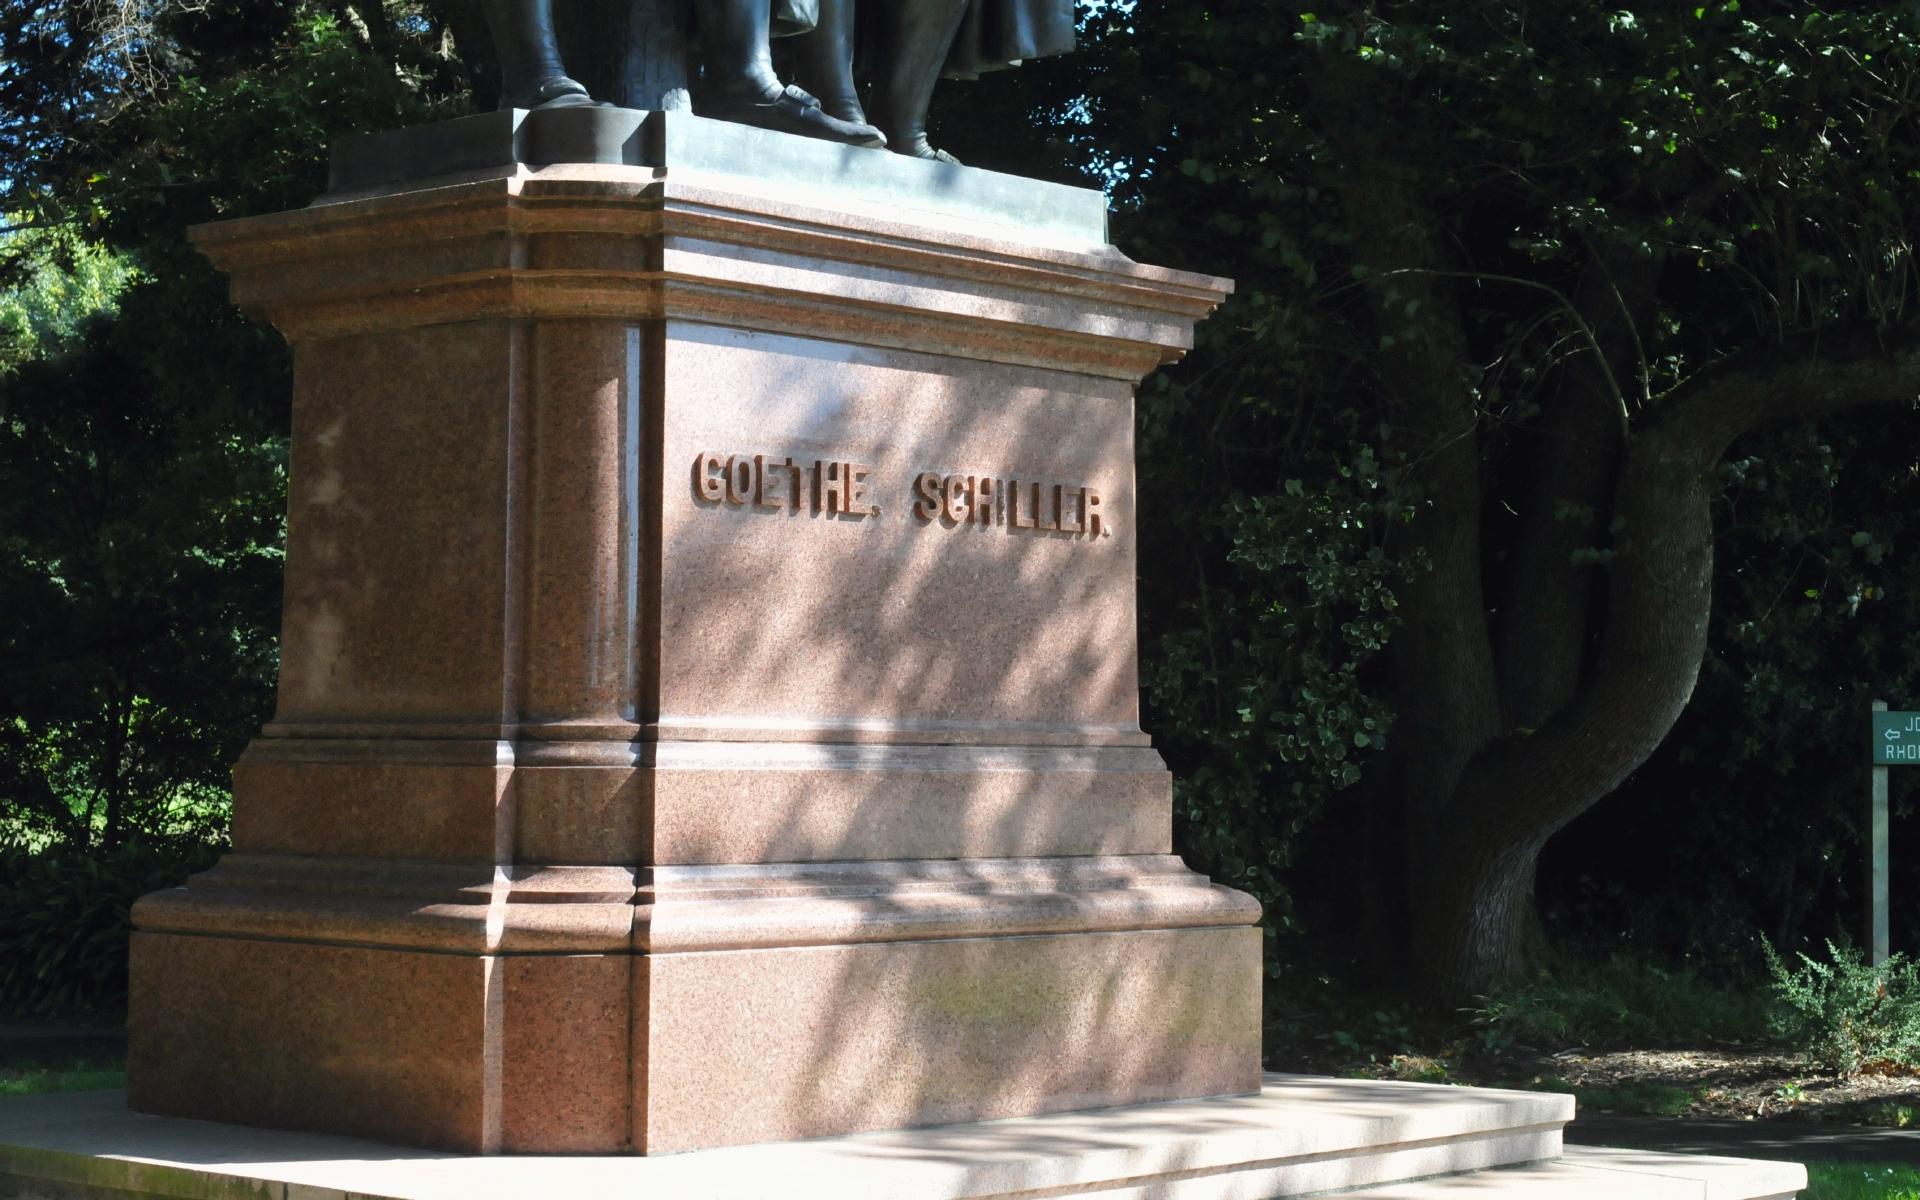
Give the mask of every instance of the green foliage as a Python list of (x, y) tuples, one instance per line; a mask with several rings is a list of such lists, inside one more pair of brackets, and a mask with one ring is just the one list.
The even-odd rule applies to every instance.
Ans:
[(1860, 1123), (1873, 1127), (1888, 1128), (1907, 1128), (1913, 1126), (1920, 1117), (1920, 1110), (1909, 1104), (1901, 1104), (1892, 1100), (1868, 1106), (1857, 1113)]
[(1383, 648), (1395, 621), (1392, 585), (1419, 564), (1408, 556), (1392, 557), (1383, 547), (1385, 529), (1409, 511), (1371, 447), (1361, 445), (1351, 460), (1324, 472), (1311, 489), (1302, 479), (1288, 479), (1278, 493), (1250, 497), (1235, 491), (1206, 516), (1206, 530), (1226, 546), (1227, 576), (1211, 587), (1204, 576), (1189, 610), (1192, 626), (1164, 634), (1142, 675), (1169, 748), (1191, 764), (1176, 783), (1175, 809), (1183, 819), (1185, 840), (1222, 877), (1258, 896), (1279, 922), (1287, 921), (1281, 873), (1289, 863), (1293, 840), (1333, 793), (1358, 781), (1364, 759), (1385, 750), (1392, 717), (1359, 682), (1363, 665)]
[(1802, 1200), (1920, 1200), (1920, 1168), (1905, 1164), (1876, 1164), (1856, 1162), (1825, 1162), (1816, 1160), (1807, 1163), (1809, 1187), (1800, 1194)]
[(120, 294), (137, 276), (125, 257), (97, 244), (79, 239), (71, 228), (30, 228), (0, 235), (0, 262), (10, 263), (19, 282), (0, 293), (0, 378), (23, 361), (50, 356), (75, 339), (84, 321), (98, 315), (112, 315)]
[(1849, 1077), (1872, 1063), (1912, 1064), (1920, 1059), (1920, 964), (1896, 953), (1880, 966), (1869, 966), (1856, 948), (1829, 943), (1830, 962), (1821, 962), (1800, 953), (1800, 966), (1790, 967), (1767, 945), (1768, 964), (1773, 977), (1772, 991), (1778, 1002), (1773, 1024), (1776, 1034), (1805, 1051), (1811, 1062)]
[[(104, 47), (74, 9), (43, 8), (27, 25), (0, 18), (0, 91), (63, 119), (0, 130), (0, 173), (22, 229), (0, 238), (0, 613), (0, 979), (0, 1008), (41, 1012), (112, 1008), (124, 1002), (128, 909), (134, 899), (208, 865), (226, 837), (231, 763), (271, 710), (279, 617), (290, 374), (286, 348), (275, 331), (248, 322), (226, 302), (226, 281), (187, 245), (185, 228), (197, 222), (300, 207), (325, 187), (327, 144), (342, 136), (466, 113), (471, 66), (453, 54), (447, 25), (411, 3), (332, 6), (271, 0), (215, 0), (203, 5), (161, 7), (140, 17), (141, 53)], [(44, 54), (59, 43), (82, 58)]]
[(144, 143), (133, 153), (120, 155), (89, 182), (89, 197), (118, 228), (117, 237), (171, 241), (181, 220), (211, 220), (302, 207), (325, 188), (328, 144), (346, 135), (398, 127), (467, 114), (469, 90), (464, 67), (427, 41), (428, 26), (418, 24), (416, 37), (388, 37), (382, 45), (321, 5), (283, 5), (287, 23), (281, 34), (239, 63), (206, 55), (201, 63), (211, 69), (186, 73), (147, 114)]
[(286, 348), (275, 331), (248, 322), (226, 302), (226, 283), (184, 240), (190, 223), (302, 206), (324, 187), (327, 144), (343, 135), (466, 112), (468, 67), (450, 54), (444, 29), (405, 3), (387, 8), (221, 2), (163, 13), (149, 32), (168, 46), (167, 72), (144, 94), (127, 96), (112, 129), (77, 123), (59, 151), (9, 164), (39, 226), (0, 242), (0, 607), (9, 617), (0, 628), (0, 845), (79, 852), (136, 838), (216, 841), (224, 836), (230, 764), (270, 711), (276, 663), (290, 374)]
[(1362, 1055), (1377, 1062), (1416, 1054), (1416, 1034), (1410, 1012), (1403, 1004), (1378, 1008), (1363, 1008), (1359, 1011), (1340, 1014), (1339, 1026), (1329, 1031), (1327, 1038), (1333, 1048), (1357, 1057)]
[[(10, 615), (0, 634), (0, 747), (0, 841), (79, 846), (222, 826), (228, 766), (271, 702), (285, 465), (280, 399), (260, 386), (284, 386), (279, 348), (211, 303), (183, 313), (179, 291), (158, 280), (135, 284), (124, 293), (117, 320), (95, 319), (50, 354), (22, 362), (5, 382), (5, 417), (0, 422), (0, 603)], [(174, 340), (192, 315), (203, 315), (198, 349), (210, 362), (187, 364)], [(220, 367), (253, 369), (226, 376)]]
[(182, 883), (188, 874), (211, 866), (221, 847), (212, 843), (130, 841), (105, 851), (13, 852), (0, 857), (0, 1012), (62, 1013), (80, 1011), (112, 1011), (124, 1006), (127, 987), (127, 953), (130, 907), (143, 894)]
[(82, 1062), (63, 1069), (36, 1067), (16, 1068), (0, 1067), (0, 1096), (22, 1096), (124, 1088), (127, 1084), (127, 1073), (124, 1065), (90, 1064)]
[(1600, 1111), (1648, 1115), (1677, 1116), (1687, 1111), (1698, 1097), (1697, 1093), (1672, 1085), (1645, 1083), (1629, 1083), (1610, 1088), (1579, 1088), (1558, 1077), (1547, 1077), (1528, 1084), (1528, 1090), (1573, 1094), (1580, 1112)]
[(1578, 1045), (1596, 1048), (1649, 1047), (1711, 1040), (1736, 1041), (1762, 1038), (1768, 1030), (1766, 1000), (1747, 988), (1719, 986), (1690, 971), (1667, 971), (1621, 954), (1596, 963), (1568, 956), (1528, 978), (1482, 998), (1470, 1014), (1486, 1048), (1497, 1049), (1518, 1043), (1542, 1049)]

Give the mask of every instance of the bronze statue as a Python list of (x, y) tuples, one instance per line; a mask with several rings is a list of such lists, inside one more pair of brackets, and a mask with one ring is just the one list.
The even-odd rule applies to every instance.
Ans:
[[(889, 148), (908, 156), (957, 162), (952, 156), (927, 144), (925, 124), (934, 87), (940, 77), (976, 78), (980, 73), (1019, 65), (1023, 60), (1070, 52), (1075, 43), (1071, 0), (820, 0), (816, 28), (796, 39), (800, 81), (833, 117), (852, 122), (870, 121), (885, 134)], [(863, 107), (855, 82), (856, 65), (872, 78), (869, 103)]]
[(705, 86), (695, 111), (704, 116), (872, 148), (882, 148), (888, 143), (880, 130), (860, 119), (846, 120), (824, 111), (818, 100), (800, 88), (782, 84), (773, 70), (769, 43), (777, 18), (791, 33), (813, 28), (819, 8), (810, 0), (734, 0), (694, 0), (695, 26), (701, 41), (706, 75)]
[[(645, 87), (622, 82), (616, 94), (624, 101), (662, 94), (657, 79), (685, 79), (683, 29), (698, 35), (706, 70), (695, 108), (701, 115), (858, 146), (887, 147), (909, 156), (955, 161), (927, 144), (924, 121), (939, 76), (966, 77), (1073, 49), (1072, 0), (628, 0), (636, 12), (635, 30), (664, 31), (672, 45), (643, 46), (630, 58), (627, 74), (652, 73)], [(594, 104), (585, 87), (566, 74), (554, 36), (551, 0), (482, 0), (504, 74), (501, 107), (539, 108)], [(784, 85), (773, 71), (770, 38), (794, 36), (800, 86)], [(868, 101), (862, 104), (855, 73), (871, 79)]]
[(503, 86), (499, 108), (538, 108), (590, 105), (594, 103), (585, 87), (565, 74), (555, 37), (550, 0), (483, 0), (483, 10), (500, 62)]

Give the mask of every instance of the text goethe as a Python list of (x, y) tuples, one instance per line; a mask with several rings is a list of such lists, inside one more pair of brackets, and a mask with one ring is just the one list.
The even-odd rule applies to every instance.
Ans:
[[(912, 484), (912, 516), (923, 524), (950, 528), (987, 527), (1078, 535), (1091, 541), (1112, 535), (1110, 520), (1104, 510), (1102, 491), (1095, 486), (977, 474), (921, 472)], [(835, 460), (800, 461), (788, 455), (701, 452), (694, 461), (695, 497), (708, 504), (775, 509), (787, 508), (852, 517), (880, 516), (883, 507), (874, 498), (879, 488), (869, 464)]]

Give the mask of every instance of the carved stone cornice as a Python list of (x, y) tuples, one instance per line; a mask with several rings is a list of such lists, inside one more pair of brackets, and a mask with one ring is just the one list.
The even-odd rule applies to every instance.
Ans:
[(231, 277), (233, 302), (298, 341), (449, 322), (510, 319), (686, 320), (1133, 380), (1191, 348), (1191, 327), (1230, 293), (1230, 281), (1134, 263), (1109, 246), (1096, 251), (1029, 244), (903, 212), (898, 222), (822, 210), (702, 185), (697, 174), (618, 167), (567, 167), (195, 227), (192, 240)]

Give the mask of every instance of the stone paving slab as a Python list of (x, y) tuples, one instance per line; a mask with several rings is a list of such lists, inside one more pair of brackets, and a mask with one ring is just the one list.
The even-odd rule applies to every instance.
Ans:
[(1498, 1200), (1510, 1197), (1547, 1197), (1556, 1200), (1788, 1200), (1807, 1185), (1806, 1169), (1800, 1164), (1571, 1146), (1560, 1161), (1342, 1193), (1342, 1200)]
[(185, 1200), (523, 1200), (530, 1195), (565, 1195), (570, 1200), (644, 1196), (689, 1200), (844, 1200), (994, 1200), (1041, 1195), (1166, 1200), (1238, 1200), (1337, 1193), (1359, 1200), (1541, 1196), (1562, 1200), (1629, 1196), (1657, 1200), (1757, 1200), (1791, 1196), (1806, 1184), (1800, 1165), (1575, 1147), (1561, 1160), (1560, 1128), (1572, 1114), (1572, 1098), (1565, 1095), (1270, 1074), (1260, 1095), (1188, 1101), (651, 1157), (476, 1157), (409, 1149), (354, 1139), (148, 1116), (128, 1112), (123, 1091), (0, 1099), (0, 1197), (176, 1197)]
[(119, 1091), (0, 1100), (0, 1195), (33, 1195), (26, 1181), (67, 1195), (172, 1196), (198, 1200), (297, 1195), (303, 1200), (524, 1200), (525, 1196), (563, 1194), (573, 1200), (657, 1195), (682, 1200), (727, 1200), (779, 1196), (783, 1200), (984, 1200), (1041, 1193), (1190, 1200), (1236, 1200), (1311, 1193), (1552, 1158), (1560, 1152), (1560, 1128), (1573, 1113), (1571, 1096), (1271, 1074), (1259, 1095), (1158, 1104), (650, 1157), (472, 1157), (412, 1150), (351, 1139), (130, 1114)]

